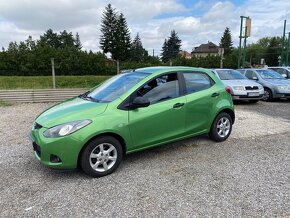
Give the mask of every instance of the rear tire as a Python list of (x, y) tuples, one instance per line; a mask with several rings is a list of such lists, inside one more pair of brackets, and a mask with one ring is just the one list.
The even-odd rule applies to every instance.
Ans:
[(232, 126), (233, 122), (231, 116), (227, 113), (223, 112), (219, 114), (218, 114), (213, 123), (210, 130), (209, 137), (213, 140), (217, 142), (221, 142), (226, 140), (230, 135), (232, 130)]
[(89, 142), (83, 151), (81, 155), (80, 161), (80, 165), (83, 171), (88, 175), (94, 177), (100, 177), (105, 176), (110, 174), (117, 169), (121, 162), (123, 157), (123, 151), (121, 143), (113, 137), (109, 136), (103, 136), (96, 138)]

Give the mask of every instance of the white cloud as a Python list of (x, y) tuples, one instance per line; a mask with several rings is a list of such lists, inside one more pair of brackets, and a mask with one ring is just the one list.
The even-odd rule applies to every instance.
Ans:
[[(262, 37), (278, 35), (282, 34), (283, 23), (284, 19), (288, 19), (287, 31), (290, 32), (290, 5), (287, 1), (279, 0), (275, 1), (263, 0), (258, 1), (252, 0), (248, 0), (238, 6), (230, 1), (218, 1), (216, 0), (192, 2), (192, 8), (187, 8), (176, 0), (147, 0), (146, 2), (137, 0), (112, 0), (111, 3), (119, 11), (123, 12), (126, 17), (132, 33), (132, 38), (139, 32), (144, 46), (151, 54), (153, 49), (155, 49), (155, 54), (159, 53), (165, 38), (169, 36), (171, 30), (175, 29), (182, 40), (182, 49), (189, 51), (195, 46), (208, 41), (212, 41), (218, 44), (225, 27), (230, 27), (235, 45), (238, 45), (238, 38), (240, 23), (240, 14), (252, 17), (252, 35), (248, 42), (253, 42)], [(108, 2), (104, 0), (88, 0), (84, 1), (78, 0), (16, 0), (10, 1), (4, 0), (0, 0), (0, 47), (7, 47), (10, 41), (18, 41), (27, 39), (29, 34), (36, 38), (50, 27), (56, 31), (66, 30), (75, 32), (79, 32), (84, 49), (97, 51), (99, 48), (100, 22), (103, 10)]]

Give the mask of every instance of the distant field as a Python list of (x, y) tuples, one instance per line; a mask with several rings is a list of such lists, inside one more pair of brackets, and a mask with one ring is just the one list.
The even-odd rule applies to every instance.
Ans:
[[(12, 77), (6, 76), (0, 76), (0, 89), (41, 89), (52, 88), (52, 77), (50, 76), (10, 76)], [(111, 77), (109, 76), (56, 76), (56, 87), (59, 88), (91, 88), (102, 82), (107, 79)]]

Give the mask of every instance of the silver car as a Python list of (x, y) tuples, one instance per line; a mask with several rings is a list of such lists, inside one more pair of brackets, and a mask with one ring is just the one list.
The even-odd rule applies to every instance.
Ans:
[(233, 100), (244, 100), (249, 101), (254, 103), (257, 102), (264, 97), (264, 90), (263, 86), (256, 82), (248, 79), (238, 71), (231, 69), (213, 69), (213, 71), (217, 76), (223, 83), (231, 88), (231, 92)]
[(290, 80), (290, 67), (269, 67), (269, 69), (273, 70), (280, 74), (282, 76), (289, 80)]
[(265, 100), (270, 101), (274, 99), (275, 98), (290, 98), (290, 81), (286, 79), (278, 73), (270, 69), (266, 68), (262, 69), (257, 69), (251, 68), (249, 69), (243, 69), (237, 70), (242, 73), (248, 78), (256, 81), (262, 85), (263, 85), (265, 92)]

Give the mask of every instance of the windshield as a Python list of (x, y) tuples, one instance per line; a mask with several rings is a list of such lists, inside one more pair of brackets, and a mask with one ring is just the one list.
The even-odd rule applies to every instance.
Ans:
[(258, 69), (260, 70), (256, 70), (263, 79), (284, 79), (284, 77), (283, 77), (278, 73), (272, 70), (266, 70)]
[(217, 73), (221, 80), (242, 80), (247, 79), (246, 77), (239, 72), (235, 70), (216, 70)]
[(118, 75), (115, 76), (104, 82), (104, 83), (97, 87), (95, 89), (88, 93), (83, 96), (79, 96), (89, 100), (91, 100), (90, 99), (97, 102), (109, 102), (113, 101), (118, 98), (131, 88), (140, 81), (148, 75), (149, 74), (141, 73), (137, 73), (132, 72), (128, 73), (125, 73)]

